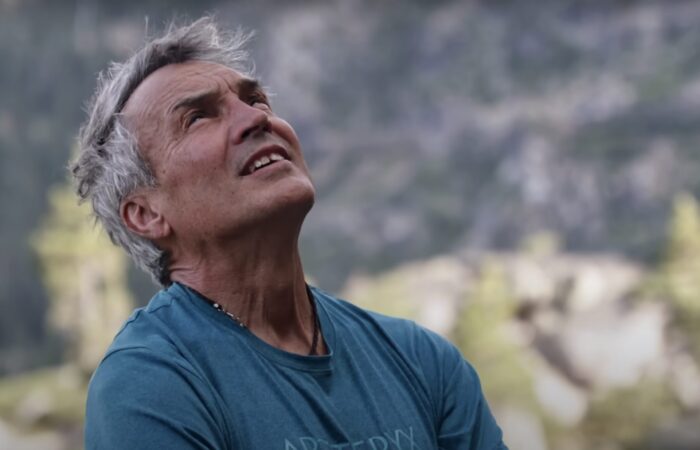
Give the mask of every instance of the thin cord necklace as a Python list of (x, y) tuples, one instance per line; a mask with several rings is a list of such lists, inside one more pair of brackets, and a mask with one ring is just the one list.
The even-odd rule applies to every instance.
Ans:
[[(319, 320), (316, 308), (316, 305), (309, 287), (310, 286), (306, 285), (307, 297), (308, 297), (312, 308), (313, 320), (313, 328), (312, 343), (310, 349), (309, 356), (317, 356), (317, 351), (319, 335)], [(209, 299), (200, 293), (195, 291), (208, 302), (217, 310), (224, 314), (234, 321), (239, 326), (243, 328), (247, 328), (245, 322), (238, 316), (228, 311), (220, 304)]]
[(307, 284), (306, 289), (308, 297), (312, 307), (313, 321), (313, 331), (312, 342), (309, 354), (309, 356), (314, 356), (318, 355), (317, 350), (319, 334), (319, 320), (314, 299), (312, 294)]

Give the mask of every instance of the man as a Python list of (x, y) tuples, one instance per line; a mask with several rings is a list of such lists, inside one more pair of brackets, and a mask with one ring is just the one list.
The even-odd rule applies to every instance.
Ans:
[(413, 323), (369, 313), (306, 284), (297, 246), (302, 221), (314, 203), (314, 191), (295, 131), (273, 112), (262, 87), (246, 73), (243, 35), (222, 36), (207, 17), (185, 27), (172, 29), (102, 77), (80, 135), (81, 153), (73, 168), (81, 198), (88, 200), (114, 242), (120, 245), (164, 286), (145, 308), (135, 311), (118, 334), (90, 382), (87, 406), (85, 438), (87, 449), (436, 449), (504, 449), (501, 434), (483, 397), (477, 374), (450, 343)]

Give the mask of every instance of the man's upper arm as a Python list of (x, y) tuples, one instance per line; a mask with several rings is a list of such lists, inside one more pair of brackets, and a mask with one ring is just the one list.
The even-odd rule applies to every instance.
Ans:
[(438, 446), (444, 450), (502, 450), (507, 448), (503, 443), (502, 433), (496, 422), (484, 397), (478, 376), (473, 367), (457, 353), (457, 361), (451, 374), (447, 374), (442, 401), (442, 408), (438, 436)]
[(223, 424), (210, 388), (182, 361), (174, 357), (141, 347), (119, 350), (107, 356), (95, 373), (91, 381), (88, 393), (85, 430), (85, 446), (86, 450), (99, 449), (127, 449), (131, 450), (160, 448), (177, 449), (222, 449), (227, 447)]

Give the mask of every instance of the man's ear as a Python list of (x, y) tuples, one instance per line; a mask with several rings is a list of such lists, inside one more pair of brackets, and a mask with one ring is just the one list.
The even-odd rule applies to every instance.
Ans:
[(142, 237), (152, 240), (158, 240), (166, 237), (170, 234), (171, 230), (170, 226), (163, 215), (154, 206), (146, 195), (139, 193), (130, 196), (123, 200), (120, 206), (120, 215), (129, 230)]

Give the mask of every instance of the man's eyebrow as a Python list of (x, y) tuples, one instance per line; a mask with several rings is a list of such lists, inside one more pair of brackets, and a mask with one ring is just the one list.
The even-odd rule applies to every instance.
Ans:
[[(179, 109), (194, 106), (217, 98), (220, 94), (219, 88), (207, 89), (187, 96), (179, 100), (173, 107), (169, 109), (169, 113), (173, 113)], [(256, 91), (263, 91), (261, 83), (256, 79), (246, 78), (242, 78), (235, 83), (237, 93), (239, 97), (244, 97)]]
[(219, 89), (209, 89), (198, 92), (196, 92), (181, 99), (171, 108), (167, 111), (172, 114), (179, 109), (189, 107), (203, 103), (216, 98), (220, 95)]
[(238, 80), (236, 84), (239, 97), (248, 95), (253, 92), (258, 91), (262, 91), (263, 89), (260, 82), (256, 79), (247, 78), (243, 78)]

